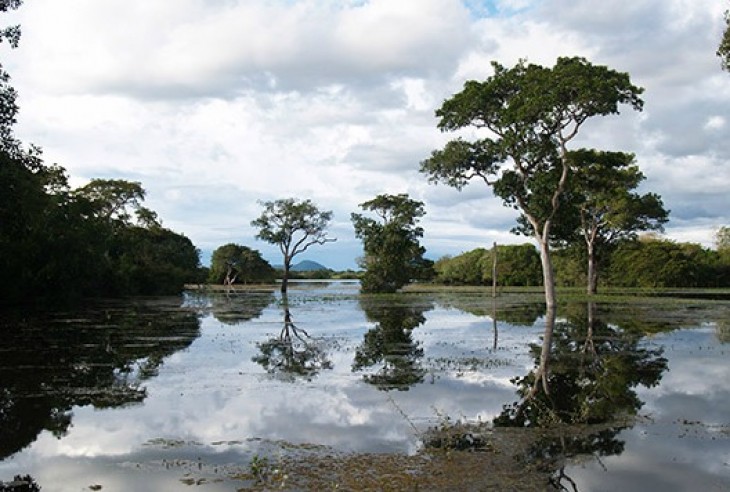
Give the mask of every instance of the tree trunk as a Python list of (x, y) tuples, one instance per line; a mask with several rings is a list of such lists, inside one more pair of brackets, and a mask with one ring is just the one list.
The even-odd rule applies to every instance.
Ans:
[(556, 308), (556, 299), (554, 273), (552, 264), (551, 255), (548, 242), (547, 240), (538, 239), (540, 249), (540, 253), (543, 275), (543, 281), (546, 304), (548, 310)]

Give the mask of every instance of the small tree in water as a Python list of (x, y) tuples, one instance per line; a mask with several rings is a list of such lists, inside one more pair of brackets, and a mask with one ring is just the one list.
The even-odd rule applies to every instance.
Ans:
[(363, 210), (370, 211), (379, 217), (380, 221), (354, 213), (351, 216), (357, 237), (363, 241), (364, 256), (360, 262), (365, 271), (362, 280), (362, 292), (394, 292), (404, 286), (413, 278), (417, 277), (425, 262), (423, 255), (425, 250), (418, 241), (423, 235), (423, 229), (415, 224), (425, 213), (423, 203), (409, 198), (407, 194), (391, 195), (384, 194), (359, 205)]
[(326, 229), (332, 217), (332, 211), (322, 211), (310, 200), (298, 201), (292, 198), (261, 202), (264, 208), (262, 215), (250, 224), (260, 230), (256, 237), (257, 238), (278, 246), (283, 256), (283, 275), (281, 293), (287, 292), (289, 274), (293, 258), (315, 244), (320, 245), (337, 240), (327, 237)]

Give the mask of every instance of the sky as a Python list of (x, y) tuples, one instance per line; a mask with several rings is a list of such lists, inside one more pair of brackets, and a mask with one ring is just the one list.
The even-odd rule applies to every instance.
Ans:
[(425, 204), (423, 244), (432, 260), (493, 244), (527, 243), (527, 238), (510, 234), (517, 212), (503, 206), (483, 182), (474, 182), (462, 190), (432, 184), (419, 172), (420, 162), (455, 135), (438, 131), (434, 111), (469, 80), (483, 80), (491, 74), (491, 60), (512, 67), (521, 59), (551, 67), (559, 56), (579, 56), (630, 75), (633, 83), (644, 88), (644, 111), (637, 113), (625, 106), (619, 115), (589, 119), (571, 146), (633, 153), (646, 178), (639, 191), (659, 193), (671, 215), (664, 234), (669, 239), (712, 247), (716, 228), (730, 224), (730, 73), (722, 71), (716, 52), (724, 25), (723, 14), (730, 2), (716, 0), (271, 0), (32, 0), (2, 18), (1, 25), (22, 24), (22, 38), (18, 50), (0, 44), (0, 58), (19, 94), (18, 139), (43, 147), (45, 161), (65, 166), (75, 187), (99, 177), (140, 181), (147, 192), (145, 205), (158, 213), (164, 226), (189, 237), (202, 253), (204, 264), (216, 247), (233, 241), (259, 250), (274, 265), (282, 262), (277, 248), (255, 239), (256, 230), (249, 225), (262, 211), (261, 201), (283, 198), (311, 199), (320, 209), (334, 211), (329, 233), (338, 241), (311, 249), (299, 256), (335, 269), (354, 268), (362, 250), (349, 217), (362, 203), (384, 193), (406, 193)]

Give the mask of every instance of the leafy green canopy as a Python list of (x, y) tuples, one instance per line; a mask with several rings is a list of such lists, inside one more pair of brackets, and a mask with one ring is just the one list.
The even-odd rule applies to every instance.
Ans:
[[(141, 206), (145, 193), (140, 183), (119, 180), (97, 179), (74, 191), (69, 187), (65, 169), (59, 166), (48, 166), (43, 162), (40, 149), (31, 145), (27, 150), (12, 134), (17, 115), (16, 92), (9, 84), (9, 75), (0, 67), (0, 190), (0, 275), (0, 304), (70, 301), (90, 296), (166, 293), (180, 292), (185, 282), (198, 281), (199, 254), (188, 238), (161, 227), (155, 213)], [(6, 40), (12, 47), (16, 47), (21, 33), (18, 26), (0, 30), (0, 44)], [(21, 1), (0, 1), (0, 13), (17, 8)]]
[(337, 240), (327, 236), (327, 228), (332, 217), (332, 211), (321, 211), (310, 199), (298, 201), (292, 198), (261, 202), (264, 209), (260, 217), (251, 222), (252, 226), (259, 229), (256, 238), (278, 246), (283, 256), (284, 274), (281, 290), (286, 293), (288, 279), (292, 261), (295, 256), (306, 251), (311, 245), (320, 245)]
[[(633, 155), (627, 153), (581, 149), (567, 152), (569, 171), (560, 205), (551, 229), (550, 242), (565, 248), (573, 248), (580, 244), (586, 251), (586, 259), (589, 265), (586, 278), (589, 282), (589, 293), (595, 293), (598, 276), (598, 267), (618, 241), (635, 238), (638, 231), (661, 230), (668, 219), (668, 211), (664, 209), (661, 198), (655, 193), (638, 194), (635, 190), (645, 178), (636, 163)], [(532, 228), (526, 215), (522, 214), (518, 219), (518, 225), (512, 231), (531, 236)], [(552, 205), (546, 200), (534, 201), (540, 215), (548, 215)], [(555, 187), (558, 179), (555, 174), (542, 176), (546, 188)]]
[(394, 292), (408, 283), (412, 279), (420, 276), (424, 268), (428, 268), (427, 262), (423, 257), (425, 250), (420, 244), (419, 240), (423, 235), (423, 229), (416, 225), (419, 219), (425, 215), (424, 203), (410, 199), (407, 194), (392, 195), (382, 194), (371, 200), (360, 204), (361, 209), (374, 213), (378, 220), (355, 213), (351, 214), (356, 236), (363, 241), (364, 256), (361, 261), (361, 265), (365, 270), (361, 282), (363, 292)]
[[(448, 284), (487, 285), (492, 283), (494, 254), (493, 249), (478, 248), (453, 257), (445, 257), (438, 260), (433, 266), (436, 273), (436, 281)], [(531, 286), (540, 285), (542, 278), (540, 272), (540, 261), (539, 254), (532, 244), (523, 244), (521, 245), (501, 245), (497, 247), (498, 269), (498, 284), (505, 286)]]
[[(18, 107), (16, 103), (17, 93), (13, 87), (9, 84), (10, 76), (0, 63), (0, 148), (7, 152), (12, 153), (13, 157), (18, 157), (20, 150), (20, 145), (13, 135), (12, 128), (16, 121)], [(21, 32), (20, 26), (10, 26), (0, 29), (0, 44), (7, 42), (11, 48), (18, 48)], [(19, 0), (0, 0), (0, 12), (4, 12), (17, 9), (23, 2)]]
[(719, 252), (704, 248), (699, 244), (679, 243), (647, 237), (636, 241), (621, 242), (611, 256), (608, 271), (610, 284), (619, 287), (660, 288), (671, 287), (726, 287), (730, 285), (730, 264)]
[[(582, 58), (559, 58), (553, 69), (521, 62), (510, 70), (493, 61), (494, 73), (483, 82), (468, 81), (461, 92), (446, 100), (436, 114), (440, 119), (438, 127), (445, 131), (454, 131), (468, 126), (488, 130), (486, 137), (473, 141), (457, 138), (422, 162), (421, 169), (434, 182), (443, 182), (460, 189), (474, 177), (483, 179), (507, 205), (518, 208), (530, 216), (536, 234), (542, 235), (544, 224), (554, 215), (567, 173), (567, 163), (560, 160), (567, 152), (566, 144), (577, 135), (579, 129), (589, 117), (618, 113), (619, 104), (629, 104), (639, 111), (644, 104), (639, 97), (643, 90), (631, 84), (627, 74), (591, 64)], [(545, 174), (556, 174), (558, 188), (545, 188)], [(546, 212), (541, 205), (546, 201), (552, 206)], [(510, 159), (513, 166), (503, 166)]]
[(273, 281), (275, 274), (273, 267), (261, 255), (259, 251), (238, 244), (230, 243), (219, 247), (213, 253), (211, 259), (211, 266), (208, 281), (219, 284), (227, 281), (231, 283), (266, 282)]
[(724, 32), (717, 51), (717, 56), (721, 58), (721, 61), (723, 69), (730, 72), (730, 11), (725, 11), (725, 22), (726, 24)]
[(618, 113), (619, 104), (628, 104), (639, 111), (643, 105), (640, 95), (644, 90), (631, 84), (628, 74), (615, 71), (603, 66), (594, 65), (579, 57), (558, 59), (553, 69), (523, 62), (509, 69), (493, 61), (494, 74), (482, 82), (467, 81), (463, 90), (445, 101), (436, 114), (440, 119), (438, 126), (443, 131), (454, 131), (467, 127), (476, 128), (479, 138), (473, 141), (458, 138), (447, 143), (443, 149), (433, 151), (430, 157), (421, 163), (421, 171), (427, 174), (431, 182), (442, 182), (460, 189), (473, 178), (481, 178), (505, 204), (522, 212), (541, 248), (546, 301), (550, 307), (556, 305), (549, 241), (570, 170), (567, 145), (577, 134), (582, 125), (591, 117)]

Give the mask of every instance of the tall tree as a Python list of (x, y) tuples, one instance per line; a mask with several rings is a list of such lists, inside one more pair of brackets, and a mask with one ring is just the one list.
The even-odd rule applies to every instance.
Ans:
[(284, 269), (281, 290), (282, 294), (287, 291), (289, 275), (293, 258), (313, 245), (320, 245), (337, 240), (327, 236), (327, 228), (332, 217), (332, 211), (321, 211), (310, 199), (298, 201), (292, 198), (261, 202), (264, 210), (259, 218), (251, 222), (252, 226), (259, 229), (256, 238), (278, 246), (283, 256), (283, 265)]
[(635, 164), (633, 155), (617, 152), (603, 152), (584, 149), (569, 153), (574, 174), (569, 185), (573, 194), (572, 198), (578, 209), (580, 220), (580, 234), (585, 242), (587, 255), (587, 294), (596, 294), (599, 268), (598, 262), (603, 252), (623, 239), (635, 238), (638, 231), (661, 230), (668, 219), (668, 211), (664, 208), (661, 198), (653, 193), (640, 194), (633, 192), (645, 178), (643, 174)]
[(132, 182), (120, 179), (92, 179), (88, 184), (75, 190), (75, 194), (89, 201), (93, 207), (93, 212), (96, 217), (107, 222), (118, 222), (129, 224), (132, 218), (131, 211), (135, 211), (138, 218), (146, 222), (155, 218), (149, 210), (143, 209), (141, 205), (146, 193), (139, 182)]
[(730, 71), (730, 10), (725, 12), (725, 27), (724, 32), (717, 51), (717, 56), (721, 58), (721, 63), (724, 70)]
[[(421, 163), (421, 171), (429, 175), (431, 181), (442, 181), (461, 190), (472, 178), (480, 178), (508, 205), (521, 211), (529, 223), (540, 250), (545, 296), (548, 313), (540, 367), (536, 378), (547, 392), (549, 358), (556, 303), (554, 274), (550, 253), (551, 229), (559, 207), (569, 173), (568, 144), (578, 133), (584, 123), (591, 117), (619, 113), (619, 104), (628, 104), (637, 110), (642, 110), (641, 88), (632, 85), (628, 74), (593, 64), (581, 57), (559, 58), (552, 69), (520, 61), (515, 67), (508, 69), (496, 62), (491, 63), (495, 73), (483, 82), (467, 81), (463, 90), (445, 101), (435, 114), (440, 120), (437, 126), (443, 131), (455, 131), (467, 127), (488, 130), (488, 135), (471, 142), (457, 137)], [(555, 185), (546, 188), (545, 184), (551, 182)]]
[(510, 70), (493, 61), (494, 74), (483, 82), (467, 81), (463, 90), (445, 101), (435, 115), (440, 118), (438, 126), (442, 131), (455, 131), (469, 126), (490, 131), (488, 136), (472, 142), (457, 138), (422, 162), (421, 171), (429, 175), (430, 181), (442, 181), (461, 190), (472, 178), (481, 178), (508, 205), (520, 210), (528, 222), (540, 248), (547, 306), (554, 307), (556, 303), (553, 273), (549, 246), (551, 231), (565, 188), (570, 169), (567, 145), (578, 133), (583, 124), (591, 117), (618, 113), (619, 104), (628, 104), (640, 111), (644, 103), (639, 96), (644, 90), (631, 84), (628, 74), (617, 72), (604, 66), (593, 65), (583, 58), (559, 58), (553, 68), (520, 62)]
[[(566, 188), (552, 236), (556, 242), (569, 244), (580, 241), (584, 244), (587, 262), (586, 273), (586, 294), (596, 294), (599, 275), (599, 265), (612, 248), (621, 240), (634, 239), (639, 231), (661, 231), (668, 218), (668, 211), (664, 208), (661, 198), (655, 193), (638, 194), (634, 191), (645, 178), (635, 162), (634, 156), (628, 153), (600, 151), (589, 149), (579, 149), (568, 153), (570, 173), (566, 183)], [(521, 224), (515, 230), (529, 235), (531, 231), (527, 218), (523, 215), (517, 220)]]
[[(10, 153), (13, 157), (17, 158), (20, 147), (19, 143), (13, 135), (12, 127), (15, 124), (18, 107), (16, 103), (17, 93), (13, 87), (9, 84), (10, 76), (0, 63), (0, 150)], [(7, 42), (11, 48), (16, 48), (19, 43), (21, 32), (20, 26), (10, 26), (0, 29), (0, 43)], [(0, 12), (5, 12), (16, 9), (22, 4), (22, 0), (0, 0)]]
[(383, 194), (359, 205), (363, 210), (372, 212), (380, 219), (378, 220), (355, 213), (351, 214), (356, 236), (363, 241), (364, 256), (361, 261), (361, 265), (365, 270), (362, 280), (362, 292), (394, 292), (405, 285), (413, 278), (417, 276), (417, 270), (424, 263), (423, 255), (425, 250), (418, 241), (423, 235), (423, 229), (416, 225), (419, 219), (425, 215), (424, 203), (410, 199), (407, 194), (391, 195)]

